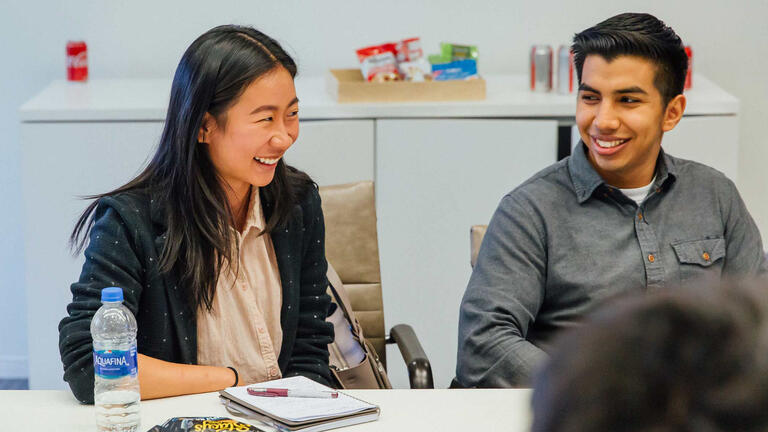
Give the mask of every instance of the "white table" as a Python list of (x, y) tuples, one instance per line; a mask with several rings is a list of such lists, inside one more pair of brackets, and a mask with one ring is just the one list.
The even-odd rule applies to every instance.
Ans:
[[(382, 407), (379, 421), (339, 429), (352, 432), (385, 431), (444, 431), (499, 431), (512, 432), (529, 430), (531, 420), (530, 405), (530, 389), (477, 389), (457, 390), (440, 389), (436, 390), (366, 390), (348, 391), (346, 393)], [(87, 405), (80, 405), (68, 391), (0, 391), (0, 404), (3, 414), (3, 430), (55, 430), (59, 432), (80, 431), (95, 431), (94, 407)], [(146, 401), (141, 404), (142, 427), (139, 431), (144, 432), (172, 417), (195, 416), (217, 416), (232, 417), (218, 401), (217, 392), (195, 395)]]

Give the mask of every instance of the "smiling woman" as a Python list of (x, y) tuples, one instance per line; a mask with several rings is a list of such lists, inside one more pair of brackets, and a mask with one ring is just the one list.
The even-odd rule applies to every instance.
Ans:
[(316, 186), (306, 174), (286, 165), (282, 157), (298, 136), (298, 100), (293, 82), (297, 65), (275, 40), (248, 26), (219, 26), (201, 35), (185, 52), (175, 72), (165, 126), (158, 148), (145, 170), (130, 182), (108, 193), (95, 196), (76, 224), (70, 239), (78, 251), (85, 247), (85, 261), (79, 281), (71, 285), (73, 300), (59, 326), (61, 355), (66, 379), (79, 401), (93, 403), (92, 341), (89, 327), (103, 288), (114, 285), (123, 288), (126, 305), (137, 318), (139, 377), (142, 399), (212, 391), (232, 386), (299, 374), (327, 384), (329, 377), (327, 345), (332, 339), (332, 327), (325, 322), (328, 306), (323, 218)]
[(292, 75), (283, 67), (278, 67), (248, 85), (233, 105), (229, 107), (223, 119), (217, 119), (209, 113), (205, 113), (198, 137), (199, 141), (207, 144), (209, 156), (223, 182), (238, 230), (242, 230), (242, 225), (245, 221), (247, 199), (251, 186), (266, 186), (272, 181), (278, 164), (286, 150), (294, 143), (298, 136), (298, 100), (296, 96)]

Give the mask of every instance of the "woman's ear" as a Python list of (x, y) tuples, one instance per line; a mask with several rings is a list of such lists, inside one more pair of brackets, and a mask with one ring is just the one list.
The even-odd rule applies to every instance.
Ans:
[(198, 134), (198, 142), (204, 143), (208, 143), (208, 139), (210, 134), (215, 126), (215, 120), (207, 111), (204, 115)]

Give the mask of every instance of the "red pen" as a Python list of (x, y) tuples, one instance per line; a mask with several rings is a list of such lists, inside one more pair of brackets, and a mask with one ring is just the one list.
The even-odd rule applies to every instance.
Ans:
[(247, 392), (251, 395), (265, 397), (291, 397), (314, 398), (338, 398), (338, 392), (332, 391), (295, 390), (279, 388), (269, 388), (247, 387)]

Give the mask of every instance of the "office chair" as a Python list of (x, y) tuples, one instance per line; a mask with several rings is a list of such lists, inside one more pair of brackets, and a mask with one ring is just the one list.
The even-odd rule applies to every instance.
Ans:
[(473, 269), (476, 263), (480, 247), (488, 226), (486, 225), (475, 225), (470, 228), (470, 264)]
[(412, 327), (407, 324), (399, 324), (391, 328), (389, 335), (385, 335), (385, 329), (377, 234), (374, 189), (373, 182), (368, 181), (356, 183), (319, 187), (326, 228), (326, 257), (338, 274), (350, 298), (355, 315), (360, 323), (366, 339), (371, 342), (383, 364), (387, 365), (385, 344), (396, 343), (406, 364), (411, 388), (434, 388), (430, 363)]
[[(470, 262), (472, 269), (475, 266), (481, 244), (487, 229), (487, 225), (473, 225), (470, 229)], [(467, 388), (462, 383), (461, 384), (455, 376), (450, 383), (449, 388), (454, 389)]]

